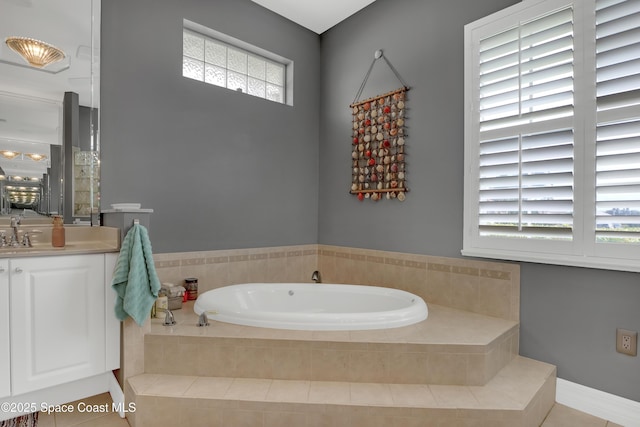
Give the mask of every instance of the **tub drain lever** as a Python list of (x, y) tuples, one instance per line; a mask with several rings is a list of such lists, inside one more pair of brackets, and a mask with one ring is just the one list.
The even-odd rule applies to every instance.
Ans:
[(200, 327), (204, 326), (208, 326), (210, 325), (206, 312), (204, 312), (204, 311), (200, 314), (197, 326)]

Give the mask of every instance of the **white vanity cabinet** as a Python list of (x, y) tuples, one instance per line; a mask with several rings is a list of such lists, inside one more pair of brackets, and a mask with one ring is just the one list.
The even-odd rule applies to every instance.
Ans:
[[(7, 335), (2, 341), (10, 345), (3, 345), (0, 357), (0, 397), (8, 395), (6, 388), (10, 388), (10, 395), (16, 396), (65, 384), (103, 374), (117, 368), (119, 360), (113, 360), (119, 352), (119, 324), (112, 310), (115, 294), (107, 282), (112, 274), (105, 269), (113, 267), (112, 255), (108, 254), (84, 254), (76, 255), (13, 258), (0, 260), (0, 268), (4, 267), (4, 272), (0, 274), (0, 290), (4, 310), (0, 310), (0, 316), (9, 317), (0, 323), (0, 337)], [(10, 368), (10, 381), (2, 380)]]
[(104, 254), (93, 255), (55, 256), (11, 259), (9, 268), (11, 310), (10, 322), (11, 330), (12, 394), (17, 395), (98, 374), (104, 370), (105, 354)]
[(9, 306), (9, 278), (8, 274), (9, 264), (8, 260), (4, 259), (0, 259), (0, 398), (9, 396), (11, 392), (10, 371), (10, 332), (9, 319), (10, 315)]
[(0, 404), (9, 410), (0, 410), (0, 422), (46, 407), (63, 404), (107, 392), (111, 393), (115, 403), (125, 402), (122, 390), (113, 372), (120, 366), (120, 333), (121, 323), (114, 313), (116, 294), (111, 285), (114, 269), (118, 256), (120, 230), (112, 227), (97, 227), (69, 226), (66, 230), (66, 246), (62, 248), (35, 247), (29, 250), (11, 249), (0, 251)]

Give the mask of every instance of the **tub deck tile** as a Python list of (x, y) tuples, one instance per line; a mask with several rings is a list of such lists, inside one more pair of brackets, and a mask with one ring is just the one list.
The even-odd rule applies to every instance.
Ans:
[[(380, 330), (350, 331), (306, 331), (270, 329), (229, 324), (210, 320), (211, 326), (197, 327), (198, 316), (193, 312), (193, 303), (188, 303), (180, 310), (173, 311), (177, 324), (173, 326), (164, 326), (161, 319), (153, 319), (150, 334), (145, 335), (145, 373), (157, 373), (292, 380), (340, 381), (367, 383), (378, 382), (414, 384), (469, 385), (483, 385), (517, 355), (518, 324), (514, 322), (430, 304), (429, 317), (424, 321), (410, 326)], [(189, 363), (180, 363), (194, 354), (198, 355)]]
[(429, 304), (429, 314), (426, 320), (413, 325), (397, 328), (359, 331), (315, 331), (262, 328), (216, 322), (214, 316), (209, 319), (211, 325), (207, 327), (197, 327), (198, 317), (193, 310), (193, 301), (183, 303), (183, 308), (173, 311), (176, 325), (169, 327), (163, 325), (163, 319), (152, 319), (151, 336), (213, 337), (222, 338), (236, 338), (270, 340), (334, 342), (356, 343), (429, 344), (439, 345), (488, 346), (499, 336), (518, 326), (517, 322), (455, 309), (434, 304)]

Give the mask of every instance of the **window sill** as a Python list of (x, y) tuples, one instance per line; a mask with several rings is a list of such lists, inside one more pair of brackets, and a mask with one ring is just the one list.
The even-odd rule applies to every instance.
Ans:
[(634, 272), (640, 272), (640, 261), (631, 259), (611, 258), (588, 256), (577, 256), (553, 254), (543, 254), (530, 252), (516, 251), (503, 251), (492, 249), (471, 248), (460, 251), (463, 256), (525, 262), (554, 265), (589, 268)]

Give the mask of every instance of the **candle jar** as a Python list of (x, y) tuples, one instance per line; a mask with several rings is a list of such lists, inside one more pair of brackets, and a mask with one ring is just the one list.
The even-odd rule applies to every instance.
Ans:
[(186, 278), (185, 281), (185, 287), (187, 295), (187, 299), (190, 300), (196, 300), (198, 296), (198, 279), (196, 278)]

